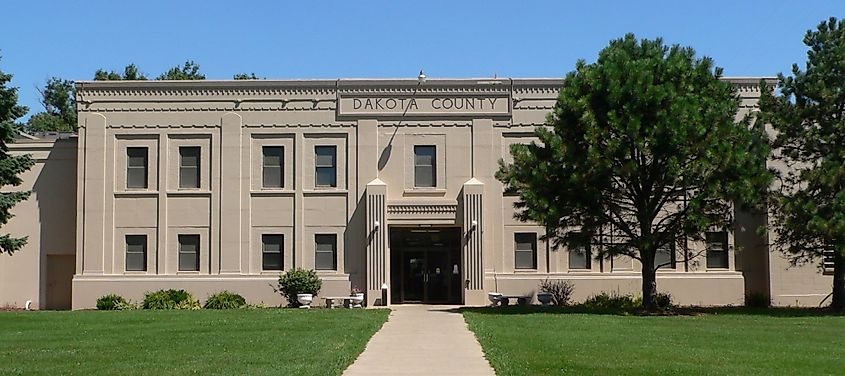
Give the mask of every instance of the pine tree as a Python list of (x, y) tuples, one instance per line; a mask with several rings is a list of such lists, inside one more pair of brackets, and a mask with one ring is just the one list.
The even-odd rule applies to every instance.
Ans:
[(845, 118), (845, 24), (845, 20), (830, 19), (818, 25), (817, 30), (807, 30), (803, 42), (809, 48), (805, 70), (801, 70), (797, 64), (793, 64), (791, 77), (778, 74), (778, 94), (766, 89), (761, 99), (761, 120), (771, 124), (776, 133), (774, 159), (781, 162), (780, 186), (774, 190), (771, 208), (773, 226), (775, 230), (773, 245), (787, 256), (794, 265), (821, 261), (826, 255), (833, 258), (832, 308), (845, 311)]
[[(13, 76), (0, 71), (0, 187), (17, 186), (23, 183), (20, 174), (30, 169), (35, 163), (29, 155), (22, 155), (14, 156), (9, 153), (8, 143), (13, 143), (19, 127), (14, 121), (28, 112), (27, 107), (18, 105), (18, 99), (17, 88), (8, 86)], [(29, 197), (31, 191), (14, 191), (10, 192), (4, 190), (0, 195), (0, 226), (5, 225), (13, 216), (10, 211), (13, 206)], [(18, 250), (26, 244), (27, 237), (14, 238), (9, 234), (5, 234), (0, 237), (0, 254), (5, 253), (11, 254)]]

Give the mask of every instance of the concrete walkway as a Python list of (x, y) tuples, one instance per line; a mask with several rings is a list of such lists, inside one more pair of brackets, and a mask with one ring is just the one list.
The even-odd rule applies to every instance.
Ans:
[(363, 352), (351, 366), (343, 373), (348, 376), (372, 375), (496, 375), (484, 356), (481, 347), (454, 306), (426, 305), (399, 305), (393, 307), (387, 323), (371, 338)]

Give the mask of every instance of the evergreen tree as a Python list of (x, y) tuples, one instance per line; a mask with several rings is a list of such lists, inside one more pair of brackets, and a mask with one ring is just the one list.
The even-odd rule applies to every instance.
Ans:
[(803, 42), (809, 49), (804, 70), (793, 64), (791, 77), (778, 74), (778, 94), (765, 89), (761, 101), (761, 120), (771, 124), (776, 133), (774, 159), (781, 162), (780, 186), (774, 190), (771, 202), (772, 221), (775, 232), (773, 245), (789, 257), (791, 262), (796, 265), (817, 262), (827, 256), (833, 260), (832, 308), (845, 311), (845, 119), (845, 20), (830, 18), (805, 34)]
[[(13, 156), (9, 152), (8, 144), (13, 142), (18, 132), (18, 126), (14, 121), (29, 112), (27, 107), (18, 105), (18, 97), (17, 88), (8, 86), (13, 76), (0, 71), (0, 187), (17, 186), (22, 183), (20, 174), (30, 169), (34, 164), (33, 159), (28, 155)], [(0, 192), (0, 226), (5, 225), (13, 216), (10, 211), (14, 205), (28, 198), (31, 192), (27, 191)], [(26, 244), (27, 237), (15, 238), (8, 234), (0, 235), (0, 254), (5, 253), (11, 254), (18, 250)]]
[[(768, 153), (764, 130), (734, 120), (740, 101), (733, 85), (720, 79), (722, 70), (715, 67), (710, 58), (696, 58), (694, 49), (677, 46), (666, 47), (661, 40), (638, 40), (630, 33), (623, 38), (614, 40), (600, 52), (596, 63), (577, 62), (575, 71), (566, 74), (557, 102), (544, 127), (538, 127), (535, 132), (540, 142), (512, 145), (513, 164), (501, 162), (497, 177), (505, 185), (506, 193), (518, 194), (516, 219), (540, 223), (547, 229), (546, 237), (556, 246), (579, 247), (587, 235), (601, 259), (626, 256), (642, 263), (642, 292), (644, 309), (656, 309), (656, 269), (670, 265), (671, 252), (683, 253), (685, 240), (703, 240), (704, 232), (711, 228), (730, 228), (733, 219), (734, 199), (753, 205), (761, 201), (771, 179), (764, 164)], [(663, 261), (657, 262), (656, 256), (662, 252)]]

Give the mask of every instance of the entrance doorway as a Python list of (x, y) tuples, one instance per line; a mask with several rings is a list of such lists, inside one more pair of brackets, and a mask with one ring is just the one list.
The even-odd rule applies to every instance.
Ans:
[(391, 227), (390, 232), (392, 302), (397, 303), (452, 304), (461, 304), (462, 299), (461, 282), (462, 268), (460, 260), (460, 227), (423, 228), (419, 227)]

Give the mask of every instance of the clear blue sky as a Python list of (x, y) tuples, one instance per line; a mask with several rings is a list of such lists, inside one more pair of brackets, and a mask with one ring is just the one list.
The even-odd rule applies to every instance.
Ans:
[(13, 85), (20, 87), (21, 102), (35, 111), (42, 110), (36, 89), (52, 76), (76, 80), (91, 79), (98, 68), (121, 71), (131, 61), (150, 77), (189, 59), (195, 60), (209, 79), (230, 79), (235, 72), (253, 72), (266, 78), (414, 77), (421, 68), (431, 77), (560, 77), (571, 70), (579, 57), (591, 62), (608, 41), (633, 31), (638, 37), (663, 37), (666, 42), (692, 46), (702, 55), (712, 56), (729, 76), (769, 76), (789, 69), (793, 62), (804, 62), (806, 50), (801, 42), (804, 32), (830, 16), (845, 17), (845, 0), (759, 1), (552, 1), (328, 1), (317, 3), (309, 1), (69, 1), (15, 0), (4, 2), (0, 33), (0, 70), (14, 74)]

